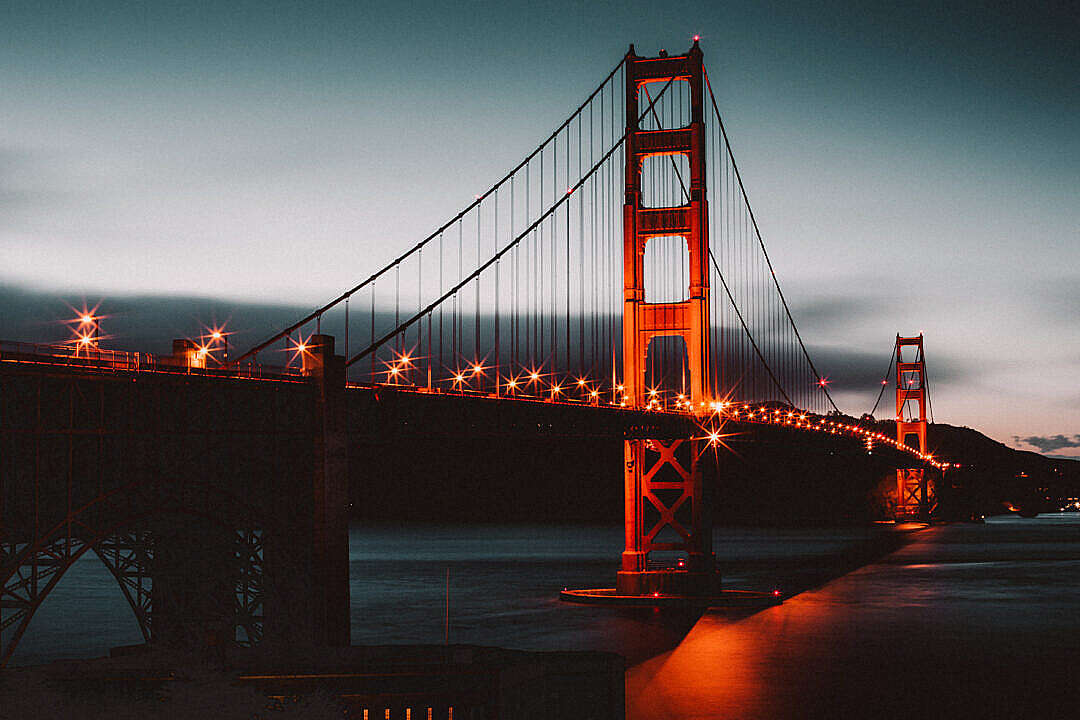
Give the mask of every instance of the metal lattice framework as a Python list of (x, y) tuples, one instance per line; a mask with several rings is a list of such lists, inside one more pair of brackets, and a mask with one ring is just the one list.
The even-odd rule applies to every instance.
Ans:
[[(215, 379), (154, 371), (54, 365), (39, 363), (2, 363), (0, 375), (0, 667), (8, 662), (39, 608), (73, 565), (89, 552), (98, 557), (116, 581), (146, 641), (206, 644), (232, 642), (247, 646), (259, 643), (266, 633), (266, 594), (305, 584), (311, 572), (305, 533), (309, 531), (310, 475), (306, 472), (313, 446), (314, 393), (310, 383)], [(277, 602), (276, 633), (287, 636), (301, 598), (292, 590), (291, 606)], [(267, 564), (267, 541), (274, 545), (273, 562)], [(291, 498), (286, 503), (271, 488)]]
[[(3, 563), (0, 567), (0, 637), (0, 666), (5, 665), (41, 605), (64, 576), (65, 572), (87, 552), (93, 550), (117, 581), (136, 618), (145, 641), (154, 639), (154, 617), (157, 606), (166, 601), (179, 618), (194, 617), (190, 599), (184, 592), (154, 593), (155, 535), (148, 527), (152, 521), (183, 525), (181, 518), (195, 516), (235, 537), (235, 547), (228, 550), (225, 572), (233, 589), (231, 599), (217, 605), (215, 614), (235, 628), (231, 638), (243, 646), (257, 644), (262, 636), (264, 589), (263, 566), (263, 533), (261, 529), (233, 530), (239, 518), (251, 517), (251, 507), (227, 493), (204, 483), (172, 479), (157, 483), (128, 487), (76, 510), (34, 543), (21, 544), (3, 543)], [(202, 557), (192, 558), (205, 573), (221, 572)], [(194, 507), (183, 498), (196, 496), (215, 508)]]
[(153, 540), (152, 532), (144, 528), (129, 528), (114, 533), (98, 542), (92, 549), (118, 583), (137, 620), (144, 641), (150, 641), (152, 636)]

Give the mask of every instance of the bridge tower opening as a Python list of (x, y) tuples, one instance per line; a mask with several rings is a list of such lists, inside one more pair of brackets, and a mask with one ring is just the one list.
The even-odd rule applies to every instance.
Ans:
[[(896, 409), (897, 441), (910, 447), (917, 447), (919, 454), (927, 453), (926, 393), (927, 389), (923, 340), (922, 334), (916, 337), (902, 337), (898, 334), (896, 340)], [(928, 521), (936, 507), (935, 489), (933, 480), (927, 476), (923, 467), (897, 469), (897, 495), (896, 518)]]
[[(703, 55), (696, 40), (688, 52), (682, 56), (637, 57), (632, 45), (626, 60), (626, 142), (625, 193), (623, 213), (624, 251), (623, 378), (626, 405), (642, 409), (650, 401), (647, 379), (650, 343), (656, 338), (678, 336), (685, 342), (688, 385), (684, 391), (694, 405), (707, 401), (710, 354), (709, 312), (708, 213), (706, 188)], [(625, 500), (625, 546), (617, 579), (619, 595), (678, 594), (708, 594), (719, 589), (719, 576), (716, 572), (699, 440), (683, 438), (626, 439), (624, 448)], [(687, 249), (688, 286), (679, 301), (647, 302), (644, 252), (650, 240), (677, 238)], [(657, 206), (658, 192), (643, 198), (642, 171), (647, 160), (652, 164), (668, 159), (680, 186), (676, 204)], [(685, 82), (689, 91), (688, 124), (682, 107), (675, 122), (663, 122), (647, 85), (667, 86)], [(652, 568), (648, 556), (653, 551), (675, 552), (686, 557), (675, 568)]]

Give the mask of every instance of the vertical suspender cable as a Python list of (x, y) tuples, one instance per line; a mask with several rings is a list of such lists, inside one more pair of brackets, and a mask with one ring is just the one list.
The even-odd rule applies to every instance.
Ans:
[[(570, 209), (573, 202), (573, 197), (565, 204), (566, 212), (566, 237), (565, 241), (566, 251), (566, 276), (565, 280), (566, 288), (565, 298), (566, 324), (566, 371), (569, 375), (571, 368), (571, 341), (570, 334), (571, 330), (570, 305), (571, 289), (570, 274), (571, 233), (570, 224)], [(569, 185), (570, 171), (570, 135), (568, 127), (567, 133), (565, 170), (567, 193), (570, 193)]]
[[(511, 312), (511, 349), (510, 368), (508, 374), (512, 378), (516, 373), (516, 367), (518, 352), (517, 342), (518, 280), (519, 248), (515, 247), (513, 251), (511, 291), (512, 291)], [(514, 237), (515, 187), (512, 178), (510, 189), (509, 236)]]
[(735, 161), (728, 138), (719, 113), (707, 73), (704, 73), (706, 84), (714, 110), (734, 172), (742, 196), (759, 245), (788, 320), (791, 325), (803, 354), (821, 388), (833, 409), (840, 412), (808, 353), (793, 319), (777, 279), (749, 204), (748, 197)]
[[(480, 353), (481, 341), (481, 319), (480, 315), (481, 295), (481, 276), (477, 276), (475, 280), (474, 334), (474, 363), (481, 363)], [(477, 251), (476, 256), (478, 266), (481, 262), (482, 253), (481, 248), (481, 230), (482, 204), (478, 209), (476, 221), (477, 225), (476, 246)], [(480, 376), (477, 376), (478, 385), (481, 381)]]
[[(444, 327), (444, 309), (440, 303), (439, 310), (439, 340), (438, 365), (440, 373), (445, 364), (443, 339)], [(439, 295), (442, 296), (444, 285), (444, 242), (443, 233), (440, 233), (439, 238)]]
[[(375, 309), (376, 291), (376, 281), (371, 282), (371, 297), (370, 320), (370, 343), (374, 345), (375, 337), (375, 323), (376, 313)], [(373, 385), (376, 381), (376, 365), (375, 354), (373, 353), (371, 359), (369, 380)]]
[[(578, 197), (579, 225), (578, 229), (579, 251), (578, 261), (579, 287), (578, 309), (579, 317), (579, 334), (578, 338), (579, 356), (578, 372), (580, 377), (586, 376), (584, 365), (585, 339), (584, 327), (585, 319), (584, 297), (585, 293), (585, 279), (586, 266), (584, 254), (584, 202), (585, 196), (582, 192)], [(578, 141), (577, 145), (578, 157), (578, 163), (577, 172), (578, 176), (582, 176), (582, 149), (581, 145), (582, 131), (582, 120), (579, 114), (578, 123)]]
[[(500, 271), (501, 261), (497, 259), (494, 269), (495, 273), (494, 290), (495, 299), (494, 322), (494, 339), (495, 363), (494, 374), (496, 395), (498, 396), (501, 386), (500, 341)], [(493, 222), (494, 244), (495, 251), (499, 251), (498, 224), (498, 190), (494, 194), (494, 218)]]

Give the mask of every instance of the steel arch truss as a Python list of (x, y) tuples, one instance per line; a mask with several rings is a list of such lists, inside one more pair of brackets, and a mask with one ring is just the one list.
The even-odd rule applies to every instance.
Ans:
[(222, 538), (232, 537), (231, 546), (213, 548), (223, 557), (229, 592), (219, 613), (233, 625), (232, 641), (245, 646), (256, 645), (263, 636), (265, 579), (264, 574), (264, 529), (245, 519), (251, 517), (250, 509), (227, 493), (202, 482), (160, 481), (143, 485), (129, 485), (102, 496), (77, 509), (30, 544), (0, 540), (0, 668), (8, 662), (38, 608), (68, 570), (84, 554), (92, 549), (117, 581), (136, 618), (144, 639), (151, 641), (155, 636), (155, 608), (168, 604), (175, 618), (188, 616), (185, 593), (155, 591), (154, 580), (158, 556), (153, 521), (172, 515), (196, 516), (218, 528)]
[(237, 563), (236, 588), (235, 592), (236, 602), (235, 643), (245, 647), (249, 647), (259, 644), (263, 635), (265, 589), (264, 578), (264, 547), (262, 530), (255, 528), (237, 531), (235, 552)]
[(59, 537), (34, 549), (25, 544), (5, 543), (3, 547), (4, 566), (0, 569), (4, 582), (0, 589), (0, 668), (6, 663), (36, 610), (70, 565), (84, 553), (87, 547), (83, 541), (73, 537)]
[(144, 641), (151, 641), (152, 600), (153, 536), (149, 530), (141, 528), (121, 530), (103, 539), (93, 547), (94, 552), (117, 581), (136, 618)]

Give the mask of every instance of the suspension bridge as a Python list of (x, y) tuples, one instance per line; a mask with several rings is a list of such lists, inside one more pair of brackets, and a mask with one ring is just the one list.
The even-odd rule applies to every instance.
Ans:
[[(349, 644), (347, 485), (357, 479), (357, 446), (383, 437), (596, 437), (623, 441), (625, 540), (613, 596), (712, 595), (720, 590), (710, 532), (709, 490), (727, 442), (844, 443), (871, 450), (897, 468), (897, 516), (929, 519), (934, 507), (934, 472), (947, 465), (926, 452), (927, 385), (922, 338), (897, 337), (895, 349), (897, 424), (896, 436), (842, 417), (799, 332), (754, 217), (697, 39), (686, 54), (640, 57), (631, 49), (572, 113), (509, 172), (438, 228), (358, 284), (262, 342), (230, 357), (227, 336), (176, 341), (169, 356), (100, 349), (89, 315), (72, 347), (0, 345), (0, 664), (7, 663), (40, 604), (79, 556), (95, 552), (120, 584), (146, 639), (192, 644)], [(672, 564), (659, 568), (656, 558), (673, 554)]]

